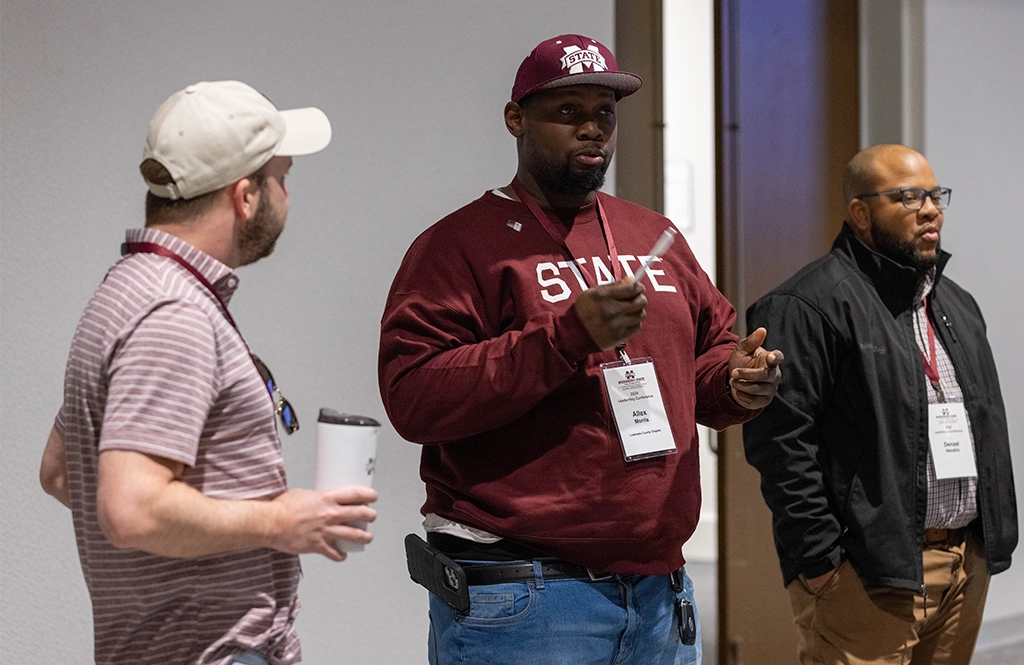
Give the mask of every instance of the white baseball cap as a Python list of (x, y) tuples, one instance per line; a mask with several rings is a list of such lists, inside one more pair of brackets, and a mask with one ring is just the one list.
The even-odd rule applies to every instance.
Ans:
[(143, 160), (153, 159), (166, 168), (174, 181), (169, 184), (146, 183), (155, 196), (171, 199), (188, 199), (217, 190), (252, 174), (275, 156), (295, 156), (315, 153), (327, 146), (331, 138), (331, 123), (321, 110), (311, 107), (280, 111), (263, 95), (248, 85), (237, 81), (198, 82), (174, 94), (161, 105), (151, 121), (143, 152)]

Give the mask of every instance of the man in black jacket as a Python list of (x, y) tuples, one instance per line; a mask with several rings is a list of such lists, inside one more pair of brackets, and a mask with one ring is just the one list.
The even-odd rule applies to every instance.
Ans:
[(983, 318), (972, 296), (941, 273), (950, 255), (940, 249), (940, 235), (951, 190), (939, 186), (928, 162), (918, 152), (901, 145), (877, 145), (856, 154), (843, 175), (848, 215), (830, 254), (810, 264), (752, 306), (747, 313), (749, 329), (766, 326), (789, 366), (774, 400), (761, 416), (744, 427), (745, 456), (761, 472), (763, 496), (773, 513), (774, 537), (799, 633), (801, 663), (970, 663), (991, 576), (1008, 568), (1018, 535), (1006, 416)]

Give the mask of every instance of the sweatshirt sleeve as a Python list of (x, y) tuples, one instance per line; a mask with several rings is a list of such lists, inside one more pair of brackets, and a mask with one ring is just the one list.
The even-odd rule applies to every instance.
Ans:
[(780, 556), (790, 559), (808, 579), (824, 574), (839, 565), (841, 526), (829, 503), (821, 462), (818, 423), (828, 405), (837, 371), (836, 364), (837, 334), (817, 310), (798, 297), (786, 295), (769, 295), (754, 304), (747, 315), (749, 329), (764, 326), (768, 331), (768, 342), (784, 352), (786, 359), (778, 394), (758, 418), (744, 426), (744, 447), (747, 461), (760, 471), (762, 494), (773, 515), (775, 539)]
[(437, 259), (420, 260), (414, 246), (397, 275), (382, 319), (378, 369), (380, 392), (388, 417), (402, 438), (415, 443), (434, 443), (461, 439), (506, 425), (518, 418), (575, 374), (588, 355), (599, 351), (571, 306), (562, 312), (536, 311), (521, 328), (489, 335), (481, 312), (486, 308), (480, 290), (467, 271), (452, 270), (450, 261)]
[(732, 331), (737, 315), (732, 305), (711, 282), (703, 270), (698, 269), (703, 303), (695, 332), (695, 386), (696, 396), (695, 419), (697, 423), (718, 430), (748, 421), (759, 414), (761, 410), (749, 410), (737, 403), (728, 392), (729, 358), (736, 345), (737, 337)]

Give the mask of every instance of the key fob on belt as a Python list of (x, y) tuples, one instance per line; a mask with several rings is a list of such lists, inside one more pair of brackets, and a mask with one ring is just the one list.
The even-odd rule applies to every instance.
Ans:
[(676, 614), (679, 622), (678, 627), (679, 636), (681, 641), (684, 645), (694, 645), (696, 640), (697, 633), (695, 613), (692, 605), (689, 600), (682, 599), (676, 601)]

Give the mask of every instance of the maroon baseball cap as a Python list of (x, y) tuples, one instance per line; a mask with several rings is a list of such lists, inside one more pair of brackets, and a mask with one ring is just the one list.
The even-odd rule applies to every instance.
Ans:
[(535, 91), (570, 85), (587, 84), (601, 85), (612, 89), (622, 98), (637, 91), (642, 86), (642, 80), (638, 75), (619, 71), (615, 57), (609, 49), (594, 39), (579, 35), (568, 34), (555, 37), (540, 43), (520, 65), (511, 93), (511, 101), (518, 102), (527, 95)]

